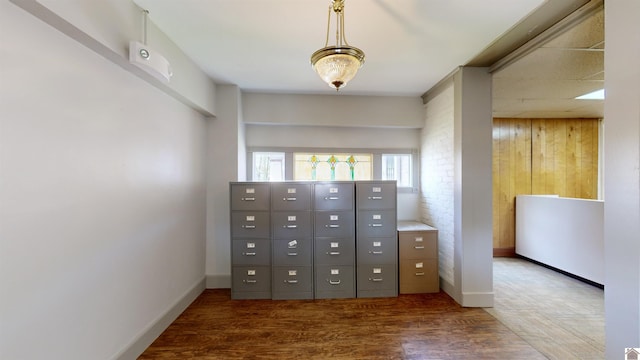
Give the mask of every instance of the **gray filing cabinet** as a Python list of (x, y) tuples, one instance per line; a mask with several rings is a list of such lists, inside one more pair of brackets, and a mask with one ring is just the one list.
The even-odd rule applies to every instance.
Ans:
[(398, 295), (398, 270), (397, 219), (397, 190), (396, 181), (356, 181), (356, 219), (357, 229), (356, 233), (357, 261), (357, 297), (390, 297)]
[(398, 222), (399, 262), (399, 291), (401, 294), (424, 293), (439, 292), (438, 249), (438, 232), (435, 228), (419, 222), (407, 221)]
[(271, 265), (270, 190), (269, 183), (230, 183), (232, 273), (232, 287), (231, 298), (236, 299), (271, 299)]
[(272, 262), (272, 299), (313, 299), (313, 260), (312, 255), (313, 251), (312, 224), (312, 184), (301, 182), (285, 182), (281, 183), (272, 183), (271, 188)]
[(354, 182), (322, 182), (314, 184), (314, 254), (315, 298), (355, 298), (355, 222), (354, 199)]

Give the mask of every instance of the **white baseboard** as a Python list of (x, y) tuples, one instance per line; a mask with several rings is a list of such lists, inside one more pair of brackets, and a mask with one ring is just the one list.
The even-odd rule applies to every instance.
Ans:
[(122, 360), (128, 360), (135, 359), (147, 349), (152, 342), (166, 330), (169, 326), (205, 289), (205, 277), (198, 281), (182, 296), (163, 314), (162, 314), (143, 331), (132, 342), (116, 355), (113, 359)]
[(231, 288), (231, 275), (206, 275), (206, 289), (227, 289)]
[(461, 305), (464, 307), (494, 307), (494, 292), (462, 292), (462, 301)]
[(440, 277), (440, 283), (441, 289), (455, 300), (459, 304), (464, 307), (493, 307), (494, 301), (494, 292), (462, 292), (452, 284)]

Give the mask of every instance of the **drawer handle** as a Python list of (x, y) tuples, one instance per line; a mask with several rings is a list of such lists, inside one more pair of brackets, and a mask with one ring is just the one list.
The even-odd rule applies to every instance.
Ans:
[(244, 197), (240, 199), (243, 201), (255, 201), (255, 197), (248, 197), (244, 198)]
[(339, 200), (339, 197), (326, 197), (323, 199), (328, 200)]
[(369, 226), (374, 227), (381, 227), (384, 225), (382, 224), (375, 223), (373, 224), (369, 224)]
[(296, 279), (292, 280), (285, 280), (285, 283), (292, 284), (297, 284), (298, 282), (298, 280), (294, 280)]
[(332, 285), (339, 285), (341, 282), (341, 280), (334, 280), (328, 279), (328, 282)]
[(338, 228), (341, 226), (338, 224), (331, 224), (329, 225), (325, 225), (325, 227), (332, 228)]
[(378, 255), (382, 255), (383, 253), (383, 251), (369, 251), (370, 254)]
[(423, 249), (426, 247), (422, 246), (416, 246), (413, 248), (418, 249)]
[(288, 252), (287, 255), (290, 256), (296, 256), (299, 254), (296, 252)]
[(283, 201), (295, 201), (298, 199), (295, 197), (291, 197), (287, 198), (283, 198)]
[(336, 251), (331, 251), (333, 252), (327, 252), (328, 255), (333, 255), (331, 256), (340, 255), (340, 252)]
[(256, 256), (256, 253), (254, 252), (243, 252), (242, 255), (249, 256)]
[(253, 284), (257, 283), (257, 280), (243, 280), (243, 282), (249, 284)]
[(297, 225), (287, 225), (282, 227), (285, 228), (292, 229), (297, 228)]
[(417, 276), (423, 276), (426, 274), (423, 272), (418, 272), (414, 274)]
[(375, 282), (381, 282), (384, 280), (381, 278), (369, 278), (370, 281)]
[(242, 228), (249, 229), (254, 229), (257, 227), (254, 225), (242, 225)]
[(371, 196), (367, 198), (370, 200), (382, 200), (382, 197), (380, 196)]

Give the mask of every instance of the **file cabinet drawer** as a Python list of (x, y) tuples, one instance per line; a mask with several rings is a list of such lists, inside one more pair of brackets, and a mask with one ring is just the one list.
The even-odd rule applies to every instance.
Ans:
[(352, 210), (354, 205), (354, 183), (350, 182), (343, 183), (315, 183), (314, 210)]
[(232, 272), (233, 292), (271, 292), (271, 267), (267, 266), (234, 266)]
[(296, 293), (304, 294), (303, 298), (313, 294), (313, 281), (312, 266), (273, 266), (273, 280), (272, 289), (273, 293), (272, 297), (277, 299), (292, 298), (291, 296), (280, 296), (278, 295)]
[(270, 207), (270, 185), (266, 183), (244, 183), (242, 184), (231, 184), (230, 187), (231, 195), (230, 193), (231, 209), (233, 211), (253, 210), (256, 211), (268, 211)]
[(423, 232), (398, 232), (400, 258), (437, 258), (437, 231), (427, 231)]
[(270, 238), (270, 218), (268, 212), (247, 211), (231, 212), (231, 233), (233, 238)]
[(265, 265), (267, 266), (271, 264), (271, 245), (269, 239), (234, 239), (232, 242), (233, 246), (232, 251), (232, 259), (234, 265)]
[(439, 292), (439, 283), (438, 266), (437, 262), (432, 259), (414, 259), (412, 260), (402, 260), (399, 269), (399, 285), (401, 294), (424, 293)]
[(375, 265), (358, 265), (357, 272), (357, 281), (359, 290), (366, 290), (370, 291), (375, 290), (396, 290), (397, 282), (397, 273), (395, 264), (379, 264)]
[(396, 209), (396, 183), (388, 181), (386, 182), (374, 182), (370, 183), (365, 181), (363, 182), (357, 182), (357, 188), (356, 195), (358, 206), (357, 204), (358, 209)]
[(277, 239), (273, 241), (273, 266), (288, 265), (308, 265), (312, 264), (312, 243), (311, 238), (306, 238), (302, 239)]
[(354, 228), (355, 224), (354, 222), (355, 216), (353, 211), (320, 211), (315, 213), (315, 237), (334, 237), (338, 238), (345, 237), (352, 237), (354, 234)]
[(355, 242), (353, 238), (316, 238), (315, 243), (315, 264), (338, 265), (352, 265), (355, 260)]
[(316, 265), (315, 275), (316, 293), (316, 298), (334, 298), (355, 297), (355, 287), (354, 266), (348, 265)]
[(271, 212), (273, 231), (273, 236), (276, 238), (286, 239), (301, 238), (299, 237), (307, 238), (311, 237), (312, 233), (311, 222), (311, 213), (308, 211), (285, 211), (281, 212)]
[(395, 237), (391, 237), (387, 238), (357, 238), (358, 248), (357, 258), (359, 264), (395, 263), (397, 262), (397, 246)]
[(273, 183), (271, 191), (271, 202), (273, 211), (294, 210), (310, 210), (312, 206), (311, 202), (312, 198), (311, 184), (307, 183)]
[(393, 210), (368, 210), (366, 211), (359, 211), (357, 215), (357, 221), (358, 237), (397, 237), (396, 212)]

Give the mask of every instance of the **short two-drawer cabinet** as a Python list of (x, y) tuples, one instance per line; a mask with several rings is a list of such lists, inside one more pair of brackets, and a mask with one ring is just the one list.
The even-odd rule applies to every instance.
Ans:
[(233, 299), (271, 299), (271, 261), (270, 194), (270, 184), (258, 183), (231, 183), (230, 188), (231, 218), (232, 284), (232, 290), (231, 295)]
[(272, 299), (313, 299), (313, 271), (312, 206), (312, 184), (301, 182), (272, 183), (271, 190), (272, 260)]
[(399, 221), (398, 226), (399, 264), (399, 290), (401, 294), (426, 293), (439, 292), (438, 251), (438, 231), (434, 228), (420, 222)]

